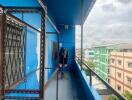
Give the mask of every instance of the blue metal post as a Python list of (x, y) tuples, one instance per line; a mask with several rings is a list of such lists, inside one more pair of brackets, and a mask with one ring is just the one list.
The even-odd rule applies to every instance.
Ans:
[(83, 57), (83, 0), (81, 0), (81, 69), (82, 71), (82, 67)]

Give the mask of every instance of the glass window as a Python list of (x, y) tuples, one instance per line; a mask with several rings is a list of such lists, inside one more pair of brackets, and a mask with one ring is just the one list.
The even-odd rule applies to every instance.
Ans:
[(106, 63), (108, 60), (109, 59), (106, 59)]
[(118, 77), (121, 78), (121, 73), (117, 72)]
[(121, 65), (122, 61), (120, 60), (118, 60), (118, 64)]
[(118, 92), (119, 91), (121, 91), (121, 86), (117, 85)]
[(94, 55), (93, 52), (89, 52), (89, 55)]
[(108, 79), (108, 83), (110, 83), (110, 79)]
[(108, 69), (108, 74), (110, 74), (110, 69)]
[(128, 62), (128, 67), (132, 68), (132, 62)]
[(115, 61), (116, 60), (112, 59), (112, 63), (115, 63)]
[(131, 85), (132, 81), (132, 78), (128, 77), (127, 78), (127, 84)]

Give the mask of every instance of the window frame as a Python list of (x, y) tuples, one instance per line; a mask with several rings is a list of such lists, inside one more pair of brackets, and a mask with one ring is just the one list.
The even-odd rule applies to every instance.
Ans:
[(118, 65), (122, 65), (122, 61), (120, 60), (118, 60)]
[[(128, 68), (132, 68), (132, 62), (127, 62)], [(130, 63), (131, 66), (129, 66)]]

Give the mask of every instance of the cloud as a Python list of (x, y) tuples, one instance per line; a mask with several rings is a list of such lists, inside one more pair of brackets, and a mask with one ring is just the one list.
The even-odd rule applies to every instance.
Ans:
[[(97, 1), (95, 4), (95, 5), (87, 19), (84, 25), (84, 37), (83, 35), (84, 41), (84, 46), (85, 48), (88, 47), (95, 45), (100, 44), (100, 45), (105, 43), (106, 44), (110, 44), (118, 42), (118, 43), (127, 42), (132, 42), (132, 13), (131, 15), (132, 7), (132, 3), (130, 3), (131, 0), (97, 0)], [(121, 2), (128, 3), (129, 1), (129, 5), (125, 6), (121, 4)], [(77, 37), (80, 38), (80, 35)]]
[(130, 4), (132, 1), (132, 0), (119, 0), (117, 1), (123, 4)]
[(111, 3), (110, 4), (106, 4), (102, 5), (102, 9), (105, 11), (110, 11), (111, 12), (116, 11), (116, 7)]

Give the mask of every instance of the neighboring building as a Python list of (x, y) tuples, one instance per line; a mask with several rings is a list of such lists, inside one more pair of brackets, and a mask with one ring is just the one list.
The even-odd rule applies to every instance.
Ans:
[(92, 49), (86, 48), (88, 49), (84, 49), (83, 53), (84, 51), (84, 58), (85, 60), (89, 60), (93, 61), (94, 59), (94, 50)]
[(81, 49), (76, 49), (76, 56), (81, 59)]
[(109, 50), (106, 46), (102, 46), (100, 47), (94, 47), (94, 62), (96, 65), (95, 70), (101, 78), (105, 80), (106, 81), (108, 81), (108, 71), (109, 57)]
[(122, 94), (127, 90), (128, 91), (131, 93), (132, 93), (132, 44), (121, 44), (117, 46), (115, 46), (115, 49), (112, 49), (111, 47), (110, 53), (110, 57), (109, 72), (109, 81), (110, 85), (114, 88), (119, 92)]

